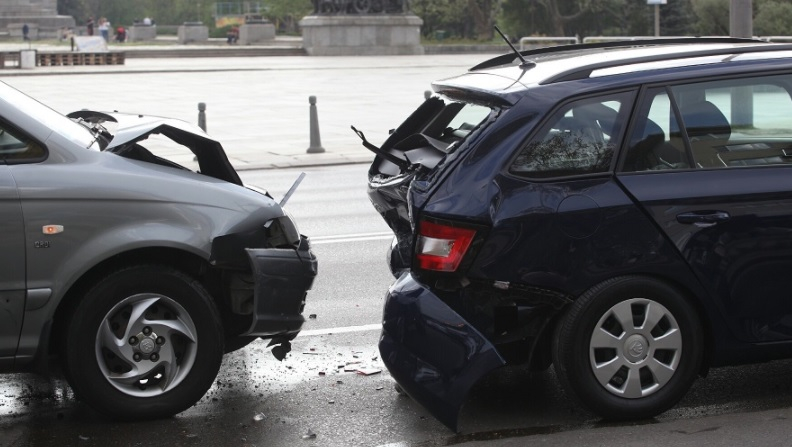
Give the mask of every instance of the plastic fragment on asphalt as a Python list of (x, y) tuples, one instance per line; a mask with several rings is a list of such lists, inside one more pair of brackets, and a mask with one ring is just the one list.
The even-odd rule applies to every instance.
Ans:
[(87, 441), (91, 438), (88, 437), (83, 435), (79, 435), (79, 439), (83, 441)]
[(324, 371), (319, 371), (318, 375), (319, 374), (321, 376), (325, 376), (326, 374), (326, 372)]
[(335, 402), (334, 400), (330, 400), (329, 399), (328, 404), (334, 404)]
[(266, 419), (266, 415), (263, 413), (256, 413), (258, 414), (254, 415), (253, 420), (258, 422), (263, 420)]
[(381, 373), (381, 369), (373, 368), (360, 368), (356, 370), (357, 374), (367, 376), (376, 374)]
[(350, 362), (345, 365), (344, 366), (344, 372), (354, 372), (358, 370), (358, 366), (360, 365), (360, 362)]
[(308, 440), (306, 439), (314, 439), (316, 438), (316, 434), (309, 429), (306, 434), (305, 433), (302, 437), (302, 439)]
[(377, 391), (385, 389), (384, 388), (383, 386), (379, 386), (375, 388)]
[(317, 315), (315, 314), (310, 314), (309, 317), (309, 319), (316, 319), (317, 317)]

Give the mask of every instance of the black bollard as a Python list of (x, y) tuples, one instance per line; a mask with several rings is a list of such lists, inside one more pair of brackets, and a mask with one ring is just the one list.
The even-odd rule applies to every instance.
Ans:
[(322, 153), (326, 151), (321, 144), (318, 120), (318, 114), (316, 104), (316, 96), (309, 96), (310, 111), (310, 144), (307, 153)]

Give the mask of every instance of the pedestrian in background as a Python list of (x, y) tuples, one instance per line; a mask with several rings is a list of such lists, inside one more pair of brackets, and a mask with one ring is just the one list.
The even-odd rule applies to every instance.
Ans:
[(102, 17), (99, 22), (99, 24), (98, 28), (101, 35), (107, 43), (109, 41), (110, 23), (106, 18)]
[(23, 39), (24, 41), (28, 41), (29, 39), (29, 27), (27, 23), (24, 23), (22, 29)]
[(91, 15), (86, 23), (87, 36), (93, 36), (94, 34), (94, 21), (92, 16)]

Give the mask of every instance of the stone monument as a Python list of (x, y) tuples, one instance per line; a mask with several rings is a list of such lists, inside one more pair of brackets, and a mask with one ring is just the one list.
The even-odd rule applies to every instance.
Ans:
[(30, 39), (46, 39), (63, 37), (61, 32), (69, 28), (75, 29), (75, 18), (57, 14), (57, 0), (1, 0), (0, 5), (0, 31), (8, 32), (11, 37), (22, 39), (22, 28), (24, 24), (28, 24), (29, 34)]
[(305, 49), (309, 55), (326, 56), (353, 55), (418, 55), (425, 53), (420, 41), (420, 29), (423, 21), (409, 11), (407, 0), (314, 0), (314, 12), (300, 21)]

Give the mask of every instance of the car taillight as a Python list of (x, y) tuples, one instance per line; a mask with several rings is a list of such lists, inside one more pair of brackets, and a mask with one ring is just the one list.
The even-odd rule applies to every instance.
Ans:
[(475, 230), (421, 220), (419, 227), (418, 234), (416, 258), (421, 269), (437, 271), (450, 272), (456, 271), (475, 235)]

